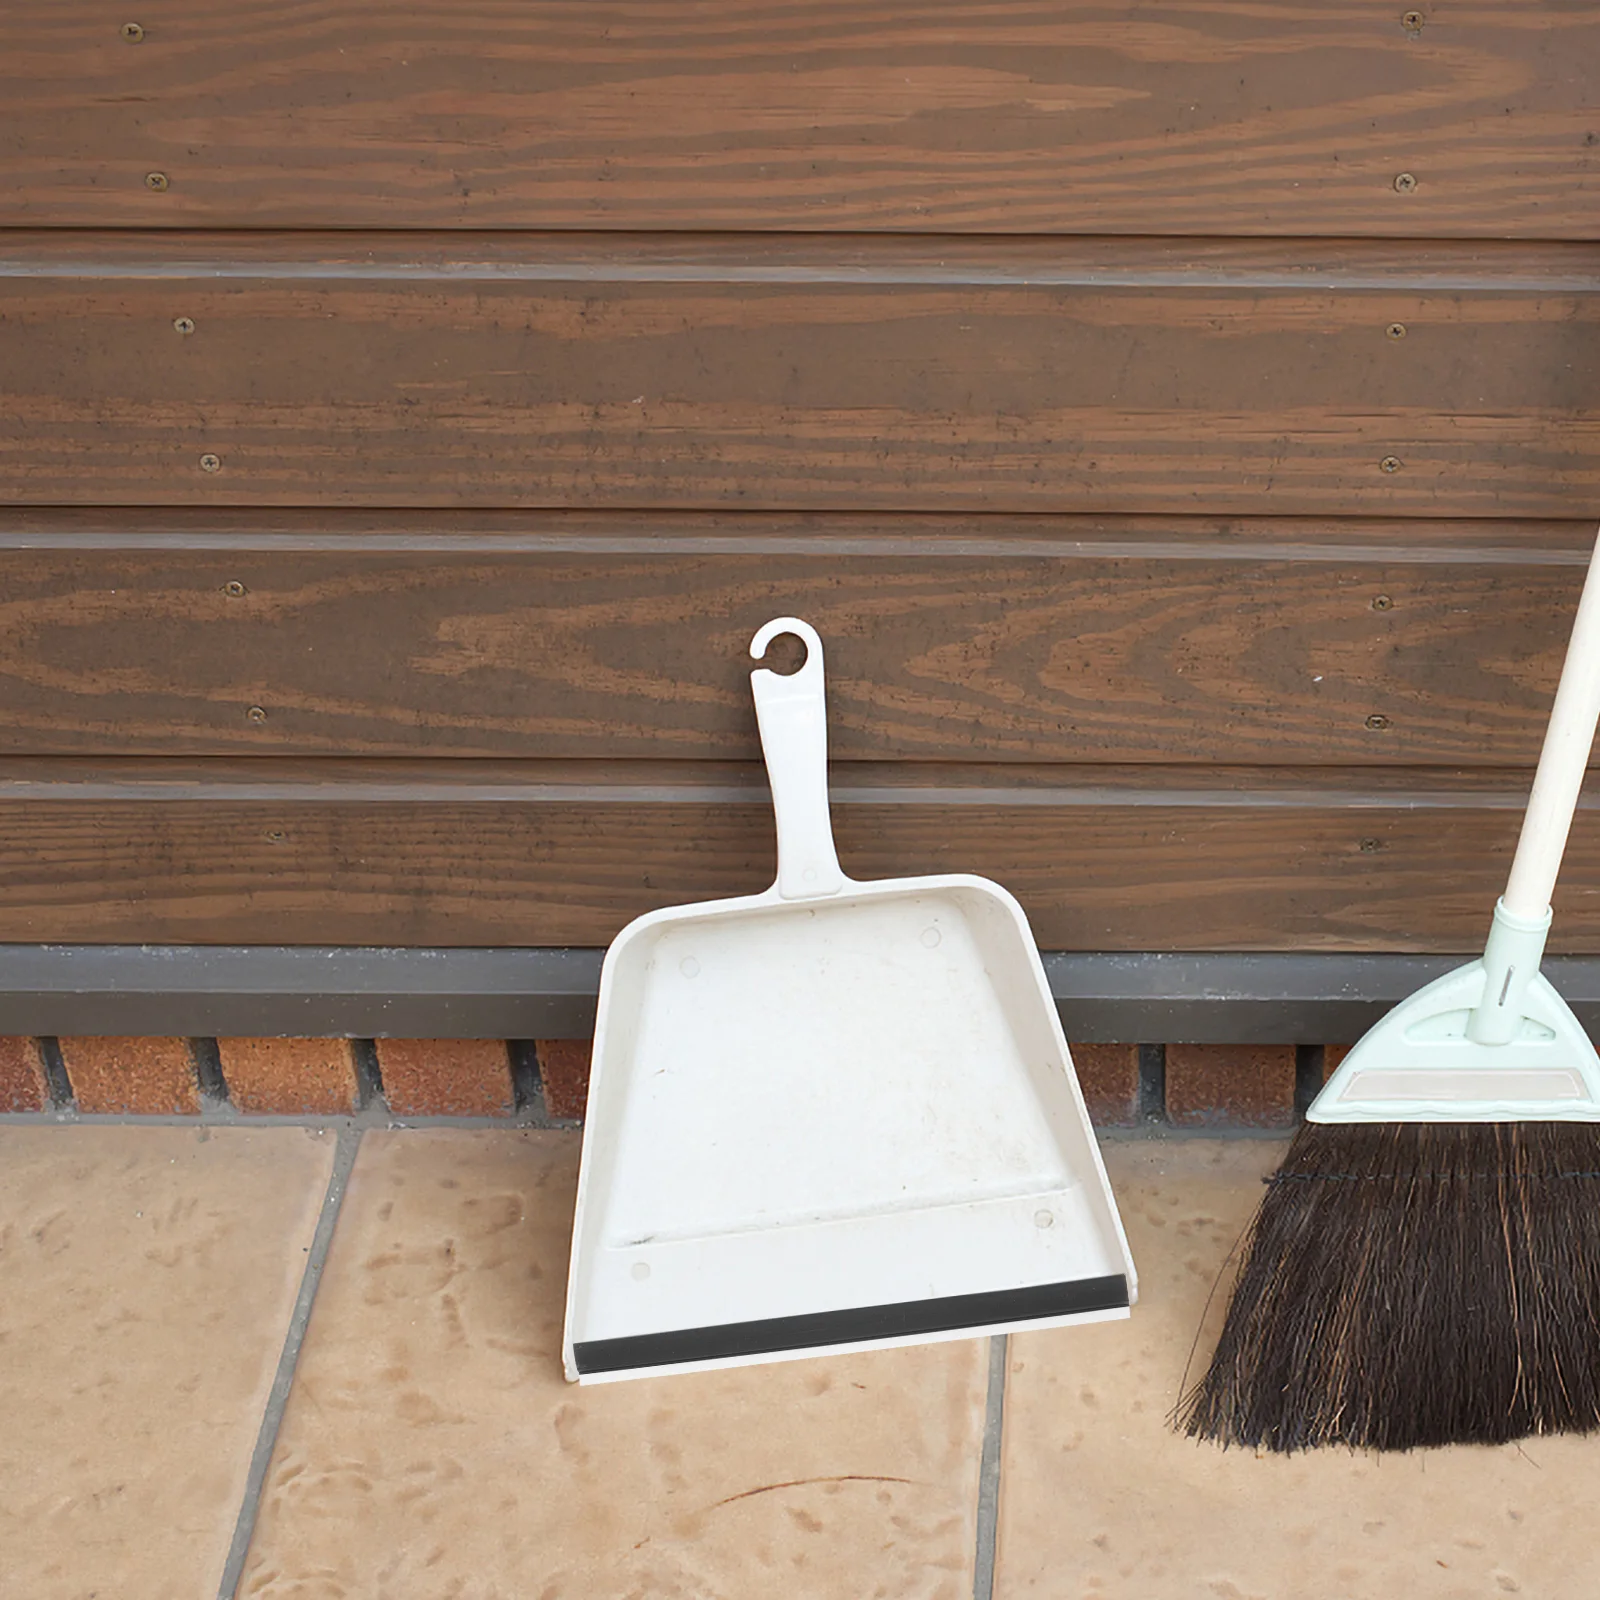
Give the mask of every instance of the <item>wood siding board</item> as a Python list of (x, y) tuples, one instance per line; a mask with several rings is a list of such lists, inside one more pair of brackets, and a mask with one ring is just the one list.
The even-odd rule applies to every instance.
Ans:
[(222, 245), (212, 242), (148, 275), (120, 248), (116, 274), (97, 272), (95, 243), (17, 245), (0, 283), (0, 400), (11, 420), (0, 440), (0, 497), (13, 503), (591, 507), (1561, 517), (1600, 499), (1600, 418), (1586, 374), (1600, 363), (1600, 250), (1558, 255), (1564, 272), (1582, 256), (1595, 272), (1587, 288), (1408, 289), (1394, 261), (1390, 288), (1153, 281), (1178, 258), (1150, 252), (1141, 284), (1104, 284), (1080, 263), (1067, 282), (1033, 282), (1005, 268), (1005, 241), (963, 282), (922, 282), (919, 265), (872, 249), (878, 277), (865, 284), (789, 261), (786, 245), (753, 243), (741, 259), (710, 251), (721, 280), (696, 283), (637, 245), (634, 277), (599, 281), (556, 256), (541, 275), (462, 280), (453, 260), (420, 275), (387, 243), (368, 262), (252, 258), (247, 242), (225, 247), (240, 276), (214, 281)]
[(1405, 561), (1389, 556), (1387, 540), (1414, 537), (1403, 527), (1298, 543), (1292, 522), (1255, 528), (1259, 543), (1172, 524), (1159, 544), (1106, 537), (991, 544), (975, 556), (954, 536), (919, 542), (915, 519), (885, 526), (882, 553), (864, 536), (847, 555), (791, 537), (766, 550), (759, 520), (747, 520), (733, 550), (597, 538), (600, 549), (519, 550), (371, 549), (329, 527), (315, 548), (259, 549), (242, 529), (239, 549), (114, 546), (109, 537), (28, 549), (26, 530), (0, 541), (0, 751), (10, 755), (753, 759), (759, 754), (748, 688), (748, 638), (771, 615), (803, 614), (827, 640), (832, 754), (839, 760), (1519, 766), (1535, 761), (1581, 579), (1578, 527), (1501, 529), (1501, 544), (1452, 546), (1433, 531)]
[[(239, 788), (241, 764), (157, 763), (159, 793), (130, 779), (121, 798), (108, 797), (101, 773), (35, 761), (0, 768), (0, 940), (17, 942), (314, 943), (391, 945), (604, 945), (630, 917), (657, 906), (763, 889), (773, 876), (772, 822), (758, 768), (718, 768), (696, 783), (696, 764), (675, 764), (673, 788), (663, 788), (653, 764), (517, 765), (496, 789), (481, 765), (450, 794), (452, 762), (416, 788), (378, 787), (364, 763), (308, 763), (273, 800), (270, 774)], [(1285, 949), (1466, 950), (1478, 942), (1513, 849), (1528, 774), (1441, 774), (1421, 768), (1377, 782), (1365, 768), (1262, 776), (1246, 770), (1034, 769), (1020, 785), (1011, 768), (922, 769), (906, 762), (835, 783), (835, 821), (846, 869), (861, 878), (965, 870), (997, 878), (1020, 896), (1044, 948), (1122, 950)], [(1600, 802), (1588, 799), (1580, 812), (1557, 905), (1556, 941), (1563, 951), (1600, 949)]]
[[(124, 43), (117, 19), (84, 0), (63, 0), (12, 18), (0, 78), (0, 225), (757, 229), (1589, 237), (1599, 188), (1590, 91), (1600, 60), (1600, 23), (1592, 9), (1539, 1), (1435, 6), (1411, 33), (1391, 0), (1275, 0), (1239, 9), (1179, 0), (1153, 11), (1082, 1), (974, 7), (959, 0), (926, 0), (890, 11), (851, 0), (819, 0), (803, 8), (756, 0), (653, 6), (470, 0), (447, 11), (366, 0), (252, 10), (248, 29), (220, 0), (180, 0), (145, 21), (142, 42)], [(1408, 194), (1394, 188), (1402, 170), (1419, 179)], [(159, 193), (145, 186), (151, 170), (169, 179)]]

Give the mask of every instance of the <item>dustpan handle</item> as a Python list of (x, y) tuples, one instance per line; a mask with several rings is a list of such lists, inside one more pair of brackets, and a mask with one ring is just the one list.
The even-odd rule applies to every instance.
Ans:
[(752, 659), (762, 659), (773, 639), (792, 633), (806, 644), (805, 664), (796, 672), (785, 676), (764, 668), (752, 672), (751, 684), (776, 818), (778, 861), (776, 888), (784, 899), (821, 898), (837, 894), (845, 882), (832, 837), (828, 790), (824, 662), (821, 638), (807, 622), (786, 616), (766, 623), (756, 634), (749, 649)]
[(1546, 916), (1584, 777), (1600, 711), (1600, 544), (1597, 540), (1579, 604), (1512, 867), (1502, 904), (1515, 917), (1540, 920)]

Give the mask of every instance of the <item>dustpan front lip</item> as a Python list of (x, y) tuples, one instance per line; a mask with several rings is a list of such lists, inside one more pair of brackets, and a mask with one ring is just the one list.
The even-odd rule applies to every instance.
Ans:
[(1019, 1323), (993, 1323), (929, 1333), (826, 1346), (808, 1346), (791, 1350), (766, 1351), (746, 1356), (704, 1361), (675, 1363), (656, 1367), (631, 1367), (611, 1372), (570, 1373), (572, 1381), (584, 1386), (600, 1386), (660, 1377), (676, 1377), (708, 1372), (737, 1370), (758, 1365), (818, 1360), (863, 1353), (932, 1346), (946, 1343), (983, 1340), (1016, 1332), (1061, 1329), (1129, 1319), (1131, 1305)]
[(749, 1357), (798, 1352), (899, 1338), (913, 1338), (999, 1324), (1014, 1325), (1130, 1308), (1131, 1295), (1128, 1277), (1118, 1273), (1087, 1279), (1068, 1280), (917, 1301), (908, 1301), (576, 1342), (570, 1347), (574, 1373), (584, 1377), (693, 1363), (731, 1361)]

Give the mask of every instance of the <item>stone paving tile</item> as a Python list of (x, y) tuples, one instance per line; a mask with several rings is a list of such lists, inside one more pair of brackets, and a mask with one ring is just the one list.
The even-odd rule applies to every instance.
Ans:
[(1414, 1600), (1485, 1600), (1516, 1594), (1546, 1600), (1589, 1600), (1600, 1591), (1600, 1551), (1593, 1534), (1593, 1507), (1600, 1494), (1600, 1438), (1549, 1438), (1503, 1447), (1462, 1447), (1390, 1457), (1330, 1450), (1286, 1458), (1219, 1449), (1180, 1438), (1167, 1426), (1199, 1324), (1207, 1323), (1194, 1360), (1205, 1360), (1224, 1306), (1225, 1282), (1206, 1311), (1212, 1288), (1284, 1147), (1276, 1141), (1108, 1143), (1105, 1156), (1142, 1282), (1132, 1321), (1017, 1336), (1010, 1342), (995, 1600), (1349, 1600), (1391, 1596)]
[(559, 1342), (578, 1140), (574, 1135), (513, 1130), (369, 1133), (352, 1176), (271, 1468), (241, 1591), (253, 1600), (632, 1600), (892, 1600), (963, 1600), (970, 1595), (988, 1347), (979, 1341), (582, 1388), (567, 1385), (560, 1372)]
[(263, 1411), (331, 1169), (334, 1141), (295, 1127), (257, 1130), (111, 1126), (37, 1127), (0, 1126), (0, 1595), (26, 1600), (190, 1600), (215, 1598)]

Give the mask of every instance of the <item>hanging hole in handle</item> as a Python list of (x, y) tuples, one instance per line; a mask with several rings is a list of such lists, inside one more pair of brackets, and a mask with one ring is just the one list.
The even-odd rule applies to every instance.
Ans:
[(803, 639), (792, 633), (780, 633), (769, 642), (765, 655), (756, 663), (780, 676), (793, 676), (805, 666), (808, 655), (807, 647)]

